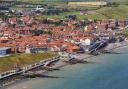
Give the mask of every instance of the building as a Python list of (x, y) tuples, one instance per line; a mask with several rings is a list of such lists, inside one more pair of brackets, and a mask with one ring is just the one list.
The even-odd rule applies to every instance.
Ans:
[(100, 2), (70, 2), (69, 1), (68, 6), (84, 6), (95, 7), (107, 5), (107, 2), (101, 1), (103, 2), (98, 1)]
[(128, 19), (125, 19), (125, 26), (128, 26)]
[(0, 10), (9, 10), (9, 7), (15, 4), (16, 1), (14, 0), (0, 0)]
[(80, 39), (81, 44), (85, 46), (87, 46), (91, 45), (92, 41), (91, 39), (87, 38), (86, 39), (82, 40), (84, 39)]
[(69, 60), (70, 58), (70, 57), (69, 53), (65, 52), (59, 52), (60, 59), (63, 60)]
[(68, 45), (65, 49), (65, 51), (70, 53), (71, 52), (78, 52), (80, 49), (80, 47), (75, 45)]
[(41, 53), (49, 50), (48, 49), (47, 47), (41, 47), (39, 48), (27, 48), (25, 52), (28, 53)]
[(3, 47), (5, 48), (0, 48), (0, 57), (2, 57), (9, 56), (11, 53), (11, 48), (9, 47)]

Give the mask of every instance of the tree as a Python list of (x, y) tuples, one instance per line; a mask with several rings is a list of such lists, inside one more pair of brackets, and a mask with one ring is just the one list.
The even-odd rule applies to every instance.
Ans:
[(119, 3), (113, 2), (108, 2), (106, 6), (111, 7), (118, 7), (119, 5)]

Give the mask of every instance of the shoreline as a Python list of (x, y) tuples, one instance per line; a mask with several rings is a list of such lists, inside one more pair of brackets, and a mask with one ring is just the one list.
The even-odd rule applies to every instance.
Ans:
[[(42, 78), (36, 78), (32, 79), (27, 79), (19, 80), (19, 81), (9, 85), (4, 88), (1, 89), (19, 89), (19, 88), (15, 86), (17, 85), (24, 85), (23, 88), (20, 89), (32, 89), (30, 88), (26, 88), (25, 85), (27, 83), (32, 83), (33, 84), (36, 80), (40, 79)], [(116, 43), (110, 43), (112, 44), (108, 46), (104, 49), (107, 50), (113, 50), (123, 48), (127, 46), (128, 46), (128, 41), (124, 41), (126, 42)], [(57, 61), (59, 62), (56, 62), (54, 66), (51, 67), (53, 67), (61, 69), (69, 66), (73, 66), (69, 64), (61, 61)], [(86, 61), (90, 61), (91, 60), (92, 61), (93, 59), (93, 62), (96, 58), (96, 56), (92, 55), (89, 56), (84, 58), (83, 60)], [(48, 72), (48, 74), (51, 73), (53, 72)], [(87, 56), (87, 55), (88, 54), (84, 55)], [(35, 81), (33, 81), (34, 79)]]

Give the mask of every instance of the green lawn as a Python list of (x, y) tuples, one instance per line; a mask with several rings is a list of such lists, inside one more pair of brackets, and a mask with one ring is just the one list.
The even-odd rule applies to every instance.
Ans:
[(24, 66), (25, 65), (34, 63), (40, 61), (40, 60), (52, 57), (56, 55), (54, 52), (45, 52), (45, 53), (31, 54), (27, 54), (23, 53), (19, 54), (14, 54), (8, 57), (6, 57), (0, 58), (0, 72), (6, 71), (14, 68), (14, 65), (19, 64), (17, 65)]

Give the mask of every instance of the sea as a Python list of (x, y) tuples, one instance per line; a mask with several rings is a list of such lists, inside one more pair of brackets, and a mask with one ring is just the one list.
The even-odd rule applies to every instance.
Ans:
[[(52, 76), (62, 77), (64, 78), (45, 78), (33, 79), (32, 82), (34, 83), (30, 84), (29, 82), (27, 86), (26, 84), (26, 87), (20, 89), (128, 89), (128, 47), (123, 47), (125, 48), (122, 48), (114, 50), (114, 51), (120, 53), (118, 54), (103, 54), (99, 56), (95, 56), (97, 57), (94, 59), (89, 59), (92, 60), (96, 60), (96, 63), (81, 64), (71, 65), (67, 66), (63, 68), (59, 71), (54, 71), (48, 74)], [(21, 88), (16, 88), (19, 89)]]

